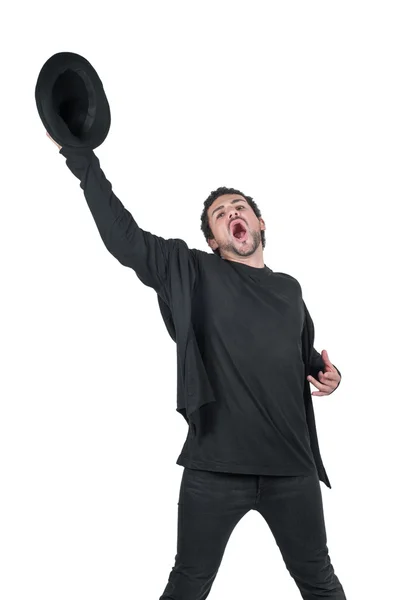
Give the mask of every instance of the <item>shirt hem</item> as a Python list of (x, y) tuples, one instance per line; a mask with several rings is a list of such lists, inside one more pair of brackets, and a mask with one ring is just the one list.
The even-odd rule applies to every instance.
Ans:
[(315, 464), (312, 469), (304, 470), (298, 470), (292, 467), (270, 467), (255, 465), (240, 465), (224, 463), (221, 463), (217, 461), (198, 461), (183, 457), (179, 457), (176, 462), (178, 465), (193, 469), (242, 474), (264, 475), (301, 476), (314, 474), (317, 470)]

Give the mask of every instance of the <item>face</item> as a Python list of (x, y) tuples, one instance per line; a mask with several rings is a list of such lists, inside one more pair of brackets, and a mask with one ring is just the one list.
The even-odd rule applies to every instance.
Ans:
[[(208, 209), (208, 217), (210, 227), (215, 239), (209, 239), (208, 243), (213, 250), (219, 248), (221, 255), (240, 256), (248, 256), (252, 255), (257, 251), (262, 253), (261, 235), (261, 231), (265, 229), (265, 224), (262, 218), (258, 218), (244, 197), (238, 194), (226, 194), (218, 197)], [(247, 232), (240, 240), (233, 235), (234, 227), (240, 222)]]

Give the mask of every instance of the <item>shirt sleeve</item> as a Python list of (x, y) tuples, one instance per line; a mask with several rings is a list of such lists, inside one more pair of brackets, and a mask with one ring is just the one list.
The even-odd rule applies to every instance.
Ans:
[(170, 255), (176, 240), (162, 238), (140, 228), (131, 214), (125, 207), (113, 191), (112, 187), (101, 168), (99, 160), (92, 149), (81, 148), (73, 149), (62, 147), (58, 152), (66, 158), (66, 164), (69, 169), (80, 181), (80, 185), (105, 247), (121, 264), (134, 270), (141, 281), (146, 285), (153, 288), (158, 292), (162, 289), (166, 282)]
[[(318, 375), (319, 371), (325, 372), (325, 364), (321, 354), (312, 346), (309, 362), (309, 374), (315, 379), (319, 382)], [(310, 314), (303, 299), (304, 310), (308, 317), (312, 321)], [(341, 379), (336, 387), (331, 393), (333, 393), (341, 383)], [(337, 367), (333, 364), (339, 374), (341, 378), (341, 373)]]

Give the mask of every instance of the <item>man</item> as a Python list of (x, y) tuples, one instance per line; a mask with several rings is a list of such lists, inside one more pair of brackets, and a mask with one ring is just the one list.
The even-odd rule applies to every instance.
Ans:
[(57, 145), (69, 168), (78, 179), (103, 241), (109, 251), (124, 265), (133, 269), (141, 281), (155, 290), (166, 326), (178, 349), (178, 388), (177, 409), (189, 423), (189, 431), (177, 463), (184, 467), (178, 505), (177, 555), (161, 600), (203, 600), (209, 595), (231, 533), (242, 517), (250, 510), (257, 510), (265, 519), (281, 552), (283, 559), (303, 598), (307, 600), (322, 598), (344, 600), (346, 596), (330, 561), (327, 544), (320, 481), (331, 487), (320, 456), (308, 383), (313, 382), (321, 396), (331, 394), (340, 383), (341, 375), (324, 350), (321, 356), (312, 346), (313, 326), (297, 280), (286, 274), (273, 272), (263, 261), (265, 223), (254, 200), (234, 188), (217, 188), (205, 202), (201, 220), (202, 230), (214, 254), (188, 248), (183, 240), (161, 238), (141, 229), (114, 193), (92, 149), (63, 149)]

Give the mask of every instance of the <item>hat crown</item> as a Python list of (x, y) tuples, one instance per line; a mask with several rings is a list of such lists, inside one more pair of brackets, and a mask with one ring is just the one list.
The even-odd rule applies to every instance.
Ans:
[(102, 144), (109, 132), (111, 120), (109, 105), (100, 78), (91, 64), (82, 56), (72, 53), (57, 53), (47, 60), (43, 66), (38, 77), (35, 92), (36, 104), (41, 119), (50, 136), (62, 147), (77, 148), (95, 148)]

